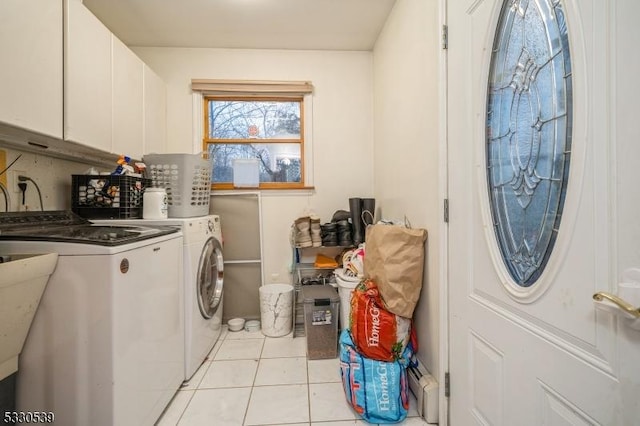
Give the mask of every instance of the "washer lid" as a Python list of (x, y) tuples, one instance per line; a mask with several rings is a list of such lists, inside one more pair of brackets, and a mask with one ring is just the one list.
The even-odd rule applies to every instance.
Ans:
[(0, 240), (47, 241), (93, 244), (107, 246), (118, 246), (177, 232), (177, 229), (170, 227), (111, 226), (92, 225), (89, 221), (80, 217), (69, 211), (51, 211), (47, 212), (22, 212), (0, 213)]

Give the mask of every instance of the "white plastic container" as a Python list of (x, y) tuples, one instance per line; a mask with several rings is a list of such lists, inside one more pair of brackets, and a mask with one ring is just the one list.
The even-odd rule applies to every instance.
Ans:
[(166, 219), (168, 216), (168, 211), (167, 194), (164, 188), (150, 187), (145, 189), (143, 196), (143, 219)]
[(259, 187), (259, 159), (235, 159), (233, 162), (233, 186), (239, 188), (254, 188)]
[(272, 337), (278, 337), (288, 335), (292, 330), (293, 324), (292, 320), (293, 310), (293, 302), (294, 286), (287, 284), (269, 284), (259, 287), (262, 332), (265, 336)]
[(352, 294), (355, 288), (361, 281), (359, 278), (346, 276), (338, 270), (336, 270), (335, 274), (338, 287), (338, 292), (340, 299), (340, 327), (341, 331), (349, 328), (350, 324), (350, 313), (351, 305), (350, 303)]

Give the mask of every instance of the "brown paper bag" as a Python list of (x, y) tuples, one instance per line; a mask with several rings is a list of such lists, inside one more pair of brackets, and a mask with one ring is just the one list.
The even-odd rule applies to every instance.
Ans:
[(427, 231), (423, 229), (412, 229), (394, 225), (379, 224), (366, 227), (366, 243), (364, 261), (364, 267), (365, 277), (373, 280), (378, 286), (380, 294), (389, 311), (397, 315), (407, 318), (411, 318), (415, 307), (419, 299), (423, 281), (424, 257), (424, 243), (427, 237)]

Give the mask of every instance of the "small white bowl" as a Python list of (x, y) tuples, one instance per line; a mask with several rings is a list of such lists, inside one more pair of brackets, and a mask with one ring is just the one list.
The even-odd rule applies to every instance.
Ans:
[(235, 332), (240, 331), (244, 328), (245, 322), (246, 321), (242, 318), (235, 318), (228, 320), (228, 327), (229, 331)]
[(261, 324), (259, 320), (251, 320), (246, 322), (245, 327), (245, 331), (250, 332), (255, 332), (260, 330), (261, 328)]

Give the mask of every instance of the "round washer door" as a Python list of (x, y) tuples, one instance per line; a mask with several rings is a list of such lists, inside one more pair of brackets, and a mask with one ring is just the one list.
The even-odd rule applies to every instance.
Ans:
[(211, 319), (219, 308), (223, 297), (224, 273), (222, 247), (219, 241), (211, 236), (204, 245), (200, 258), (197, 276), (198, 279), (196, 289), (199, 308), (203, 317), (207, 319)]

